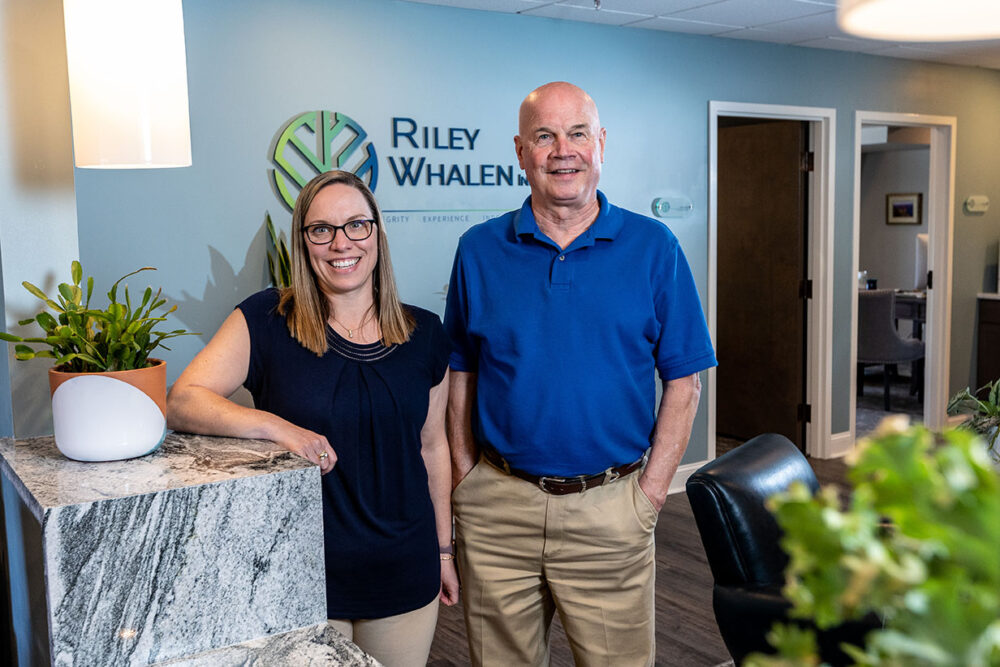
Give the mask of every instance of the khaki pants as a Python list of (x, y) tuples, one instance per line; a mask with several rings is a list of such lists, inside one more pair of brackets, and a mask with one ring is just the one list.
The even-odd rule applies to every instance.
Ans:
[(437, 623), (439, 600), (437, 595), (432, 602), (424, 607), (410, 612), (384, 618), (356, 620), (329, 619), (329, 625), (351, 640), (366, 652), (387, 667), (424, 667), (427, 662)]
[(652, 666), (654, 655), (654, 530), (658, 513), (638, 485), (638, 472), (580, 494), (551, 496), (525, 480), (503, 473), (482, 458), (453, 493), (458, 560), (471, 659), (474, 665), (547, 665), (549, 632), (554, 612), (558, 611), (577, 665)]

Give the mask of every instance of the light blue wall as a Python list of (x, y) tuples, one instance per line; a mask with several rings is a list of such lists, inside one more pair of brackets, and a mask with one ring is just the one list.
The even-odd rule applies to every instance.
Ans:
[[(0, 245), (5, 331), (22, 335), (38, 335), (37, 327), (18, 327), (18, 322), (39, 312), (41, 302), (22, 287), (22, 281), (28, 281), (51, 293), (59, 282), (67, 279), (71, 261), (79, 256), (68, 94), (68, 80), (61, 0), (0, 0)], [(2, 345), (9, 364), (0, 370), (1, 405), (13, 406), (13, 434), (22, 438), (52, 432), (47, 371), (50, 365), (45, 360), (13, 362), (13, 346)]]
[[(717, 39), (436, 7), (388, 0), (251, 0), (237, 4), (186, 2), (185, 9), (194, 167), (167, 171), (76, 171), (80, 247), (84, 267), (105, 284), (141, 264), (160, 267), (156, 278), (179, 304), (182, 324), (210, 335), (237, 301), (265, 285), (264, 243), (260, 225), (267, 209), (283, 227), (289, 218), (269, 187), (267, 150), (278, 127), (299, 112), (328, 108), (349, 114), (369, 132), (382, 161), (377, 193), (383, 208), (512, 208), (519, 204), (527, 188), (432, 188), (421, 192), (394, 186), (384, 156), (392, 154), (388, 119), (404, 115), (432, 125), (481, 128), (477, 150), (457, 161), (512, 161), (517, 106), (529, 90), (549, 80), (568, 79), (588, 90), (599, 105), (608, 140), (602, 188), (615, 203), (644, 213), (654, 197), (675, 190), (694, 200), (694, 216), (671, 223), (690, 260), (703, 296), (707, 282), (708, 103), (710, 99), (837, 108), (833, 431), (848, 430), (849, 373), (852, 241), (854, 111), (874, 110), (958, 116), (957, 198), (976, 192), (1000, 201), (994, 164), (1000, 148), (995, 112), (1000, 108), (1000, 72), (745, 41)], [(953, 334), (951, 390), (966, 386), (970, 377), (975, 293), (981, 290), (988, 246), (997, 237), (997, 214), (969, 220), (956, 208)], [(447, 281), (454, 244), (465, 225), (410, 222), (389, 229), (403, 299), (442, 311), (440, 288)], [(168, 358), (172, 380), (204, 342), (193, 338), (177, 342)], [(701, 414), (686, 461), (706, 458), (705, 415)], [(457, 157), (430, 151), (421, 154), (446, 162)]]

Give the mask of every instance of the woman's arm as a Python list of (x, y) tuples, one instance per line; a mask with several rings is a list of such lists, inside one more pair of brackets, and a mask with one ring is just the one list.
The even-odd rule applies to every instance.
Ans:
[[(208, 344), (198, 353), (173, 386), (167, 398), (167, 415), (169, 428), (195, 433), (236, 437), (267, 439), (320, 466), (323, 474), (333, 469), (337, 456), (324, 436), (299, 427), (271, 413), (238, 405), (227, 398), (245, 382), (248, 374), (250, 354), (250, 340), (248, 327), (242, 311), (235, 309)], [(319, 455), (325, 451), (328, 456), (320, 460)]]
[[(448, 401), (449, 372), (447, 370), (443, 380), (430, 390), (428, 414), (421, 431), (421, 452), (427, 472), (431, 499), (434, 509), (439, 545), (443, 546), (450, 545), (452, 541), (451, 484), (451, 464), (448, 441), (445, 429), (445, 414)], [(442, 587), (439, 599), (446, 605), (454, 605), (459, 600), (459, 588), (455, 560), (451, 559), (441, 560), (441, 571)]]

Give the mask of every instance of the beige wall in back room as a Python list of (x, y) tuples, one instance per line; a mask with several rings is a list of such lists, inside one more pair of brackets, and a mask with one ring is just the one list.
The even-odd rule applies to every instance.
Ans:
[[(929, 181), (930, 156), (928, 147), (906, 150), (891, 150), (865, 153), (862, 157), (861, 182), (861, 211), (859, 253), (859, 270), (867, 270), (869, 278), (877, 279), (878, 288), (914, 289), (915, 236), (919, 233), (928, 233), (926, 205)], [(886, 195), (919, 192), (922, 196), (921, 224), (886, 224)]]

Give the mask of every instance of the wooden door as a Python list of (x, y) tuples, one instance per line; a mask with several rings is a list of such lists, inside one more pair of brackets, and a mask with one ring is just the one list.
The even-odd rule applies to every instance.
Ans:
[(718, 181), (717, 356), (717, 434), (744, 440), (764, 432), (781, 433), (805, 450), (806, 302), (801, 291), (805, 288), (807, 248), (806, 191), (808, 173), (804, 164), (809, 124), (797, 121), (720, 118), (718, 132)]

